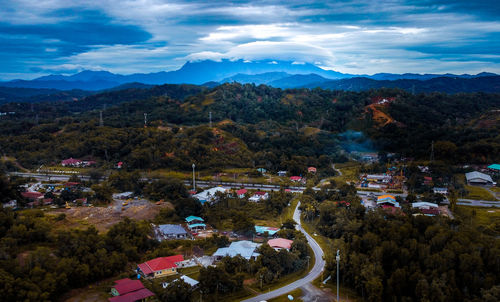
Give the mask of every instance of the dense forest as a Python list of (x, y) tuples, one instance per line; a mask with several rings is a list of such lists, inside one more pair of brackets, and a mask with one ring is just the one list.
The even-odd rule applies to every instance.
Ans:
[[(370, 139), (375, 150), (397, 153), (401, 156), (428, 159), (433, 140), (436, 158), (453, 163), (488, 163), (500, 160), (500, 99), (499, 95), (482, 93), (449, 95), (437, 93), (415, 95), (396, 89), (384, 89), (356, 92), (298, 89), (284, 90), (263, 86), (235, 84), (223, 84), (212, 89), (186, 85), (167, 85), (144, 89), (135, 88), (92, 95), (78, 101), (29, 104), (7, 104), (0, 107), (0, 111), (16, 113), (0, 117), (0, 153), (14, 157), (24, 166), (29, 167), (58, 163), (61, 159), (72, 157), (92, 158), (104, 165), (124, 161), (129, 169), (148, 169), (167, 168), (181, 170), (189, 170), (189, 163), (195, 162), (203, 168), (257, 166), (273, 170), (290, 169), (297, 171), (308, 165), (328, 166), (329, 162), (346, 160), (345, 149), (339, 141), (347, 130), (362, 131)], [(392, 100), (389, 104), (374, 106), (375, 101), (386, 98)], [(99, 126), (100, 111), (102, 111), (104, 126)], [(214, 128), (207, 128), (210, 114)], [(377, 118), (385, 115), (386, 121), (382, 123)], [(148, 120), (144, 128), (145, 112)]]
[[(497, 301), (500, 297), (500, 243), (497, 238), (480, 231), (469, 217), (458, 216), (453, 220), (443, 217), (416, 216), (407, 202), (402, 201), (403, 211), (390, 214), (381, 209), (367, 212), (360, 204), (354, 188), (345, 185), (337, 192), (308, 192), (303, 197), (304, 202), (302, 206), (306, 218), (314, 224), (322, 234), (332, 239), (333, 245), (332, 250), (341, 249), (340, 279), (343, 284), (356, 290), (363, 299), (370, 301)], [(327, 260), (327, 271), (334, 277), (336, 273), (336, 260), (331, 258)], [(345, 199), (349, 204), (337, 202)]]

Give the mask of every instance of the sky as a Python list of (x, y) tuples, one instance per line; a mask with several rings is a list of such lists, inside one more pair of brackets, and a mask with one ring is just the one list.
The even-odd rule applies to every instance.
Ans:
[(484, 71), (500, 73), (500, 5), (498, 1), (463, 0), (421, 1), (390, 0), (314, 1), (242, 1), (86, 0), (0, 0), (0, 80), (29, 79), (48, 74), (71, 74), (84, 70), (105, 70), (119, 74), (142, 73), (175, 70), (181, 67), (186, 61), (236, 59), (255, 61), (266, 59), (313, 63), (323, 68), (352, 74), (397, 73), (467, 73), (474, 74)]

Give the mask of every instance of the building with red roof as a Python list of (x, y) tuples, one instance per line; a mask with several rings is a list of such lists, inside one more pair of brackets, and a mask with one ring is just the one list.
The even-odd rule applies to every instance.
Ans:
[(61, 163), (62, 166), (71, 166), (76, 167), (82, 165), (83, 161), (79, 159), (69, 158), (68, 159), (62, 160)]
[(267, 242), (269, 246), (270, 246), (276, 250), (287, 249), (285, 250), (289, 251), (293, 242), (294, 241), (286, 239), (280, 238), (275, 238), (277, 239), (272, 239)]
[(31, 201), (38, 201), (42, 199), (43, 199), (44, 195), (43, 193), (37, 192), (21, 192), (21, 195), (25, 198)]
[(246, 189), (239, 189), (241, 190), (237, 190), (236, 193), (239, 198), (244, 198), (246, 193), (247, 193), (248, 190)]
[(291, 175), (290, 180), (295, 181), (297, 182), (302, 180), (302, 177), (298, 176), (292, 176)]
[(178, 273), (177, 272), (177, 268), (180, 262), (184, 261), (183, 255), (175, 255), (173, 256), (156, 258), (140, 264), (138, 266), (138, 271), (146, 277), (153, 278), (158, 278)]
[(311, 173), (315, 174), (317, 172), (317, 168), (315, 167), (308, 167), (308, 172)]
[(146, 301), (150, 297), (154, 296), (154, 293), (145, 288), (142, 283), (138, 280), (132, 280), (127, 278), (115, 281), (115, 286), (111, 288), (111, 293), (114, 297), (107, 299), (111, 302), (125, 302)]

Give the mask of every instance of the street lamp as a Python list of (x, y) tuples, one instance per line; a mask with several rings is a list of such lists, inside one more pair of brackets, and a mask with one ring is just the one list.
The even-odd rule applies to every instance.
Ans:
[(192, 166), (193, 172), (193, 189), (196, 193), (196, 189), (195, 176), (195, 165), (193, 162)]
[(309, 260), (310, 260), (310, 256), (307, 256), (307, 260), (308, 264), (307, 265), (307, 269), (311, 268), (310, 267)]
[(340, 254), (340, 250), (337, 250), (336, 258), (337, 266), (337, 302), (340, 301), (339, 298), (339, 268)]

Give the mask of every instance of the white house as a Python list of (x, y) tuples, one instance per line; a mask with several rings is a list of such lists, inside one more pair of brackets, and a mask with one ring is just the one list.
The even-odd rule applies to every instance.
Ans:
[(476, 171), (472, 172), (470, 172), (465, 174), (467, 181), (468, 184), (473, 185), (471, 184), (480, 185), (493, 185), (493, 181), (490, 175), (489, 175)]
[(215, 188), (208, 189), (200, 193), (194, 195), (192, 196), (201, 202), (202, 204), (206, 202), (214, 202), (216, 199), (216, 193), (218, 192), (225, 193), (229, 190), (228, 189), (221, 187), (213, 187)]
[(259, 192), (255, 192), (253, 196), (249, 198), (249, 201), (256, 202), (258, 202), (262, 200), (267, 200), (269, 198), (269, 194), (267, 192), (257, 191)]

